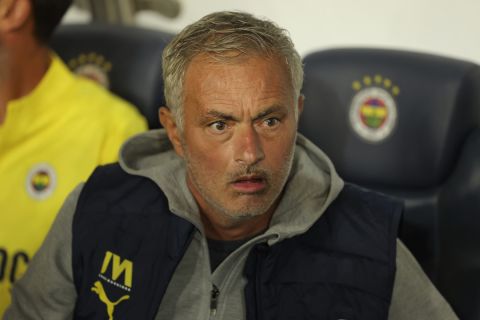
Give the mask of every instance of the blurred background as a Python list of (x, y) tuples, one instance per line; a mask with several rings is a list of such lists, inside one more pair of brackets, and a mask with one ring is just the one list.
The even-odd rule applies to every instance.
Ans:
[(70, 23), (88, 22), (95, 20), (134, 25), (174, 32), (178, 31), (186, 25), (211, 12), (222, 10), (239, 10), (246, 11), (269, 18), (290, 32), (300, 54), (305, 55), (315, 50), (348, 46), (362, 46), (412, 50), (480, 62), (480, 43), (479, 39), (480, 25), (480, 0), (462, 0), (454, 2), (449, 0), (405, 0), (401, 1), (383, 0), (303, 0), (289, 1), (267, 0), (82, 0), (75, 0), (75, 4), (66, 15), (63, 22)]

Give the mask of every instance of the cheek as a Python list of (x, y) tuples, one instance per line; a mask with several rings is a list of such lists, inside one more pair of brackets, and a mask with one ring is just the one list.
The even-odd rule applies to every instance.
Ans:
[(264, 162), (260, 166), (267, 170), (271, 173), (269, 174), (273, 174), (277, 177), (283, 173), (289, 161), (291, 153), (291, 148), (286, 147), (286, 143), (278, 145), (279, 144), (270, 144), (270, 146), (264, 150), (266, 155)]
[(285, 133), (276, 137), (274, 140), (265, 142), (265, 149), (267, 156), (270, 155), (273, 161), (279, 165), (279, 166), (283, 164), (283, 160), (290, 156), (295, 146), (296, 135), (295, 133), (291, 134), (290, 131), (285, 131)]
[(197, 169), (202, 171), (198, 172), (198, 173), (205, 176), (211, 174), (224, 172), (228, 170), (228, 166), (230, 162), (230, 147), (223, 145), (214, 145), (203, 142), (201, 143), (197, 143), (195, 148), (191, 149), (190, 158), (193, 163)]

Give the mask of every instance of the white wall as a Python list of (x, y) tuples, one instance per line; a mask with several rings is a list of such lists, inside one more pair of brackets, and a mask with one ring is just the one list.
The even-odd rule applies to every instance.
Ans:
[[(177, 19), (169, 19), (150, 12), (139, 12), (136, 20), (139, 25), (171, 31), (176, 31), (206, 14), (220, 10), (244, 10), (260, 16), (268, 17), (289, 31), (300, 53), (304, 55), (314, 50), (343, 46), (367, 46), (406, 49), (427, 52), (465, 59), (480, 63), (480, 0), (341, 0), (297, 0), (293, 1), (279, 0), (179, 0), (182, 4), (182, 12)], [(71, 21), (78, 20), (81, 15), (70, 12), (66, 20)]]

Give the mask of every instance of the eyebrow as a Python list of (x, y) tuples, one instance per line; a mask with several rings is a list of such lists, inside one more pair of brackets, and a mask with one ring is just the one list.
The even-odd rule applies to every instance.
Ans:
[[(229, 114), (215, 110), (211, 109), (213, 110), (208, 110), (205, 115), (205, 117), (212, 118), (217, 118), (229, 121), (239, 121), (236, 117), (231, 114)], [(256, 115), (253, 119), (253, 121), (263, 118), (270, 114), (277, 112), (284, 112), (284, 108), (280, 105), (274, 105), (270, 107), (269, 107), (265, 110), (262, 111)]]
[(256, 116), (255, 116), (253, 120), (255, 121), (259, 119), (263, 118), (271, 114), (276, 112), (280, 112), (284, 113), (285, 108), (283, 106), (279, 105), (274, 105), (261, 112)]
[(233, 115), (225, 113), (215, 110), (208, 110), (206, 114), (205, 113), (205, 117), (212, 118), (218, 118), (226, 120), (230, 120), (235, 121), (236, 119)]

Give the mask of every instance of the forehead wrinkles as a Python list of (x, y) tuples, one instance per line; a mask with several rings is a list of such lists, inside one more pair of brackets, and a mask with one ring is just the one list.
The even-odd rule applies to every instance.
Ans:
[(195, 96), (199, 99), (202, 95), (210, 99), (216, 99), (220, 101), (226, 100), (230, 97), (239, 95), (244, 99), (267, 100), (273, 98), (288, 99), (289, 93), (293, 93), (289, 81), (288, 69), (279, 64), (280, 60), (261, 56), (255, 56), (232, 63), (224, 63), (212, 60), (207, 56), (203, 55), (195, 58), (189, 66), (185, 79), (185, 92)]

